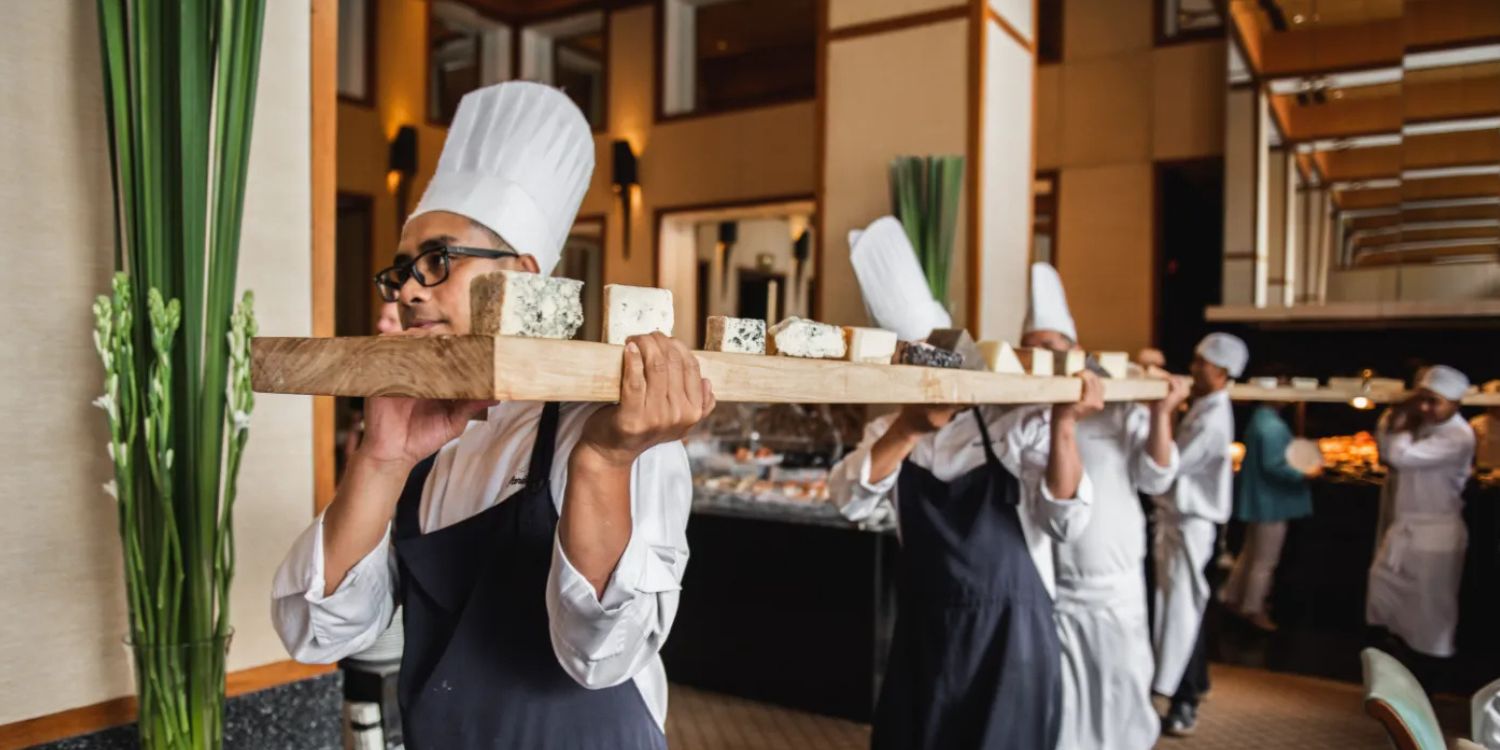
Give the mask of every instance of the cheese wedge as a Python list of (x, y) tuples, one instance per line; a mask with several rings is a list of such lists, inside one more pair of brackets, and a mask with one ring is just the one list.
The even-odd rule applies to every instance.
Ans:
[(845, 359), (852, 362), (887, 364), (891, 363), (898, 341), (896, 333), (884, 329), (846, 326), (842, 330), (846, 348)]
[(516, 271), (507, 270), (480, 275), (470, 283), (471, 335), (506, 335), (539, 338), (571, 339), (583, 322), (581, 295), (582, 281)]
[(611, 284), (604, 287), (603, 302), (604, 313), (603, 326), (605, 343), (622, 345), (632, 336), (661, 332), (668, 336), (672, 335), (674, 324), (674, 309), (670, 290), (655, 288)]
[(1006, 374), (1026, 374), (1026, 371), (1013, 348), (1007, 342), (999, 341), (982, 341), (977, 344), (982, 360), (989, 371)]

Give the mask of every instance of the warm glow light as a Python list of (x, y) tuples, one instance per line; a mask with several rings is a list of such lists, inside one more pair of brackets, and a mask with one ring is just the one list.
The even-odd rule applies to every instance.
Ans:
[(390, 170), (387, 175), (386, 179), (388, 191), (394, 194), (397, 190), (401, 181), (401, 173), (396, 170)]
[(1373, 408), (1374, 404), (1368, 397), (1361, 395), (1353, 398), (1349, 403), (1351, 407), (1361, 410), (1368, 410)]

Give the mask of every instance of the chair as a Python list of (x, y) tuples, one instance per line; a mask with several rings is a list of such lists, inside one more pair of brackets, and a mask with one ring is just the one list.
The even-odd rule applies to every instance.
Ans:
[(1395, 658), (1375, 648), (1367, 648), (1362, 652), (1365, 711), (1383, 725), (1397, 750), (1446, 750), (1447, 745), (1430, 701), (1417, 679)]

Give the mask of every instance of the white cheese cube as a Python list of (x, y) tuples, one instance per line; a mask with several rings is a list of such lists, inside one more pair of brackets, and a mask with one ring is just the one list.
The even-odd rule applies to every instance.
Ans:
[(707, 323), (707, 331), (705, 341), (705, 351), (753, 354), (764, 354), (766, 349), (766, 324), (764, 320), (727, 317), (723, 316), (709, 316)]
[(883, 364), (890, 364), (896, 349), (898, 338), (895, 332), (877, 328), (857, 327), (844, 327), (842, 331), (846, 347), (845, 359), (852, 362)]
[(1292, 377), (1291, 384), (1294, 389), (1309, 390), (1314, 390), (1318, 389), (1320, 384), (1318, 378), (1308, 377)]
[(583, 322), (581, 295), (583, 282), (571, 279), (551, 277), (523, 272), (505, 270), (482, 275), (472, 280), (470, 288), (470, 333), (477, 335), (506, 335), (538, 338), (571, 339)]
[(1050, 376), (1054, 374), (1054, 353), (1051, 349), (1035, 348), (1016, 349), (1016, 354), (1026, 372), (1031, 375)]
[(1086, 354), (1082, 350), (1074, 349), (1055, 353), (1054, 360), (1054, 374), (1061, 376), (1070, 376), (1082, 371), (1086, 368)]
[(980, 354), (986, 368), (992, 372), (1008, 374), (1025, 374), (1026, 371), (1013, 348), (1007, 342), (999, 341), (983, 341), (978, 343)]
[(803, 358), (842, 359), (847, 351), (841, 328), (792, 316), (782, 321), (770, 329), (768, 339), (768, 351), (773, 354)]
[(603, 327), (605, 344), (623, 345), (631, 336), (660, 332), (668, 336), (672, 335), (674, 323), (674, 311), (671, 292), (665, 289), (610, 284), (604, 287), (603, 301), (604, 313)]
[(1099, 352), (1094, 355), (1101, 369), (1108, 373), (1112, 379), (1123, 379), (1130, 376), (1130, 360), (1128, 354), (1124, 352)]

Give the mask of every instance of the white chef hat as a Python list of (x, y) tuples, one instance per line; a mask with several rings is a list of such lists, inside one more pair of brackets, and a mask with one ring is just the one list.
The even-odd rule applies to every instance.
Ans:
[(548, 274), (557, 263), (594, 169), (594, 143), (590, 125), (574, 103), (563, 92), (543, 84), (516, 81), (485, 87), (464, 96), (452, 121), (437, 168), (412, 217), (436, 210), (464, 215), (493, 231), (518, 252), (534, 256), (542, 274)]
[(1056, 269), (1048, 263), (1036, 262), (1031, 265), (1030, 304), (1022, 334), (1038, 331), (1053, 331), (1063, 334), (1076, 344), (1078, 340), (1076, 327), (1068, 306), (1064, 289)]
[(1216, 332), (1208, 334), (1198, 345), (1194, 352), (1205, 360), (1226, 370), (1231, 377), (1240, 378), (1249, 359), (1248, 346), (1239, 338), (1228, 333)]
[(1463, 373), (1451, 367), (1443, 365), (1434, 365), (1423, 370), (1417, 382), (1417, 387), (1428, 390), (1451, 401), (1458, 401), (1462, 399), (1470, 387), (1470, 381)]
[(850, 259), (868, 311), (877, 326), (895, 332), (901, 340), (924, 340), (934, 329), (952, 327), (951, 316), (932, 295), (915, 253), (901, 223), (894, 216), (883, 216), (862, 230), (852, 230), (848, 235), (851, 248)]

